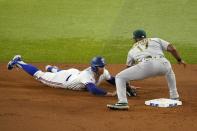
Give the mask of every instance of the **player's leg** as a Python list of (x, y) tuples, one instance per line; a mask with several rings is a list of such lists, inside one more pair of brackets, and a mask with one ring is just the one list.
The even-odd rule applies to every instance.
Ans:
[(133, 66), (124, 70), (117, 74), (115, 78), (117, 94), (118, 98), (118, 102), (115, 104), (108, 104), (107, 107), (111, 109), (115, 109), (122, 110), (127, 109), (129, 108), (126, 94), (126, 82), (130, 80), (134, 80), (141, 79), (145, 78), (147, 76), (146, 73), (145, 73), (148, 67), (148, 64), (146, 67), (145, 64), (139, 64), (134, 66)]
[(35, 76), (35, 78), (42, 82), (42, 83), (51, 87), (60, 88), (70, 89), (74, 89), (74, 87), (70, 86), (72, 87), (67, 86), (70, 85), (67, 83), (70, 83), (72, 85), (73, 80), (78, 76), (80, 71), (76, 69), (71, 68), (71, 69), (66, 70), (62, 70), (54, 73), (50, 72), (44, 72), (40, 71), (36, 72), (34, 76)]
[(167, 73), (166, 72), (166, 77), (165, 75), (168, 85), (170, 97), (171, 99), (175, 99), (178, 100), (179, 98), (179, 96), (176, 85), (176, 78), (174, 73), (171, 67)]
[(165, 58), (161, 59), (160, 60), (160, 64), (161, 62), (160, 70), (162, 71), (163, 69), (163, 72), (166, 78), (168, 85), (170, 97), (172, 99), (179, 99), (179, 95), (177, 91), (176, 84), (176, 80), (175, 75), (172, 69), (172, 67), (169, 61)]
[(39, 72), (39, 69), (32, 65), (26, 63), (22, 61), (22, 59), (20, 55), (15, 55), (17, 56), (13, 56), (15, 57), (9, 62), (7, 66), (8, 70), (12, 70), (13, 68), (18, 67), (22, 69), (26, 72), (32, 76), (34, 76), (34, 75), (38, 70)]
[[(167, 70), (166, 71), (165, 65), (162, 65), (160, 61), (146, 61), (148, 62), (143, 62), (138, 64), (138, 65), (133, 66), (122, 71), (116, 75), (116, 84), (118, 99), (118, 103), (117, 103), (114, 105), (108, 105), (109, 108), (116, 109), (128, 109), (128, 107), (124, 105), (126, 104), (124, 103), (128, 103), (126, 95), (126, 82), (130, 80), (138, 80), (143, 79), (154, 76), (159, 75), (164, 75)], [(121, 106), (120, 102), (124, 104)]]
[(119, 101), (117, 102), (122, 103), (128, 103), (126, 95), (126, 82), (132, 80), (137, 80), (147, 78), (145, 77), (149, 76), (149, 74), (147, 70), (149, 66), (149, 64), (140, 64), (133, 66), (122, 71), (116, 75), (116, 83), (117, 93)]
[(39, 81), (40, 81), (44, 84), (52, 87), (63, 87), (62, 84), (64, 81), (64, 77), (65, 73), (57, 72), (58, 73), (47, 72), (43, 72), (34, 66), (26, 63), (24, 61), (23, 62), (21, 57), (20, 55), (16, 55), (8, 64), (7, 66), (8, 70), (12, 70), (13, 68), (17, 67), (22, 69), (29, 74), (34, 77)]

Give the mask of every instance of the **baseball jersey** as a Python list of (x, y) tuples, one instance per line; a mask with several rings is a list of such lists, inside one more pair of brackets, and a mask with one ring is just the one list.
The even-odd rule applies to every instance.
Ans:
[(155, 56), (164, 56), (164, 55), (163, 51), (167, 50), (167, 48), (169, 44), (170, 43), (166, 41), (159, 38), (148, 38), (144, 39), (135, 43), (128, 53), (127, 60), (126, 64), (129, 66), (132, 66), (137, 61), (141, 61), (142, 59), (147, 57), (150, 56), (154, 57)]
[(86, 88), (85, 85), (89, 83), (94, 83), (92, 84), (98, 85), (104, 80), (108, 80), (112, 77), (111, 76), (106, 68), (105, 70), (104, 68), (104, 73), (97, 79), (95, 79), (94, 73), (91, 69), (91, 67), (88, 68), (82, 71), (77, 70), (79, 69), (74, 69), (74, 68), (66, 70), (62, 70), (58, 72), (55, 73), (47, 72), (38, 71), (34, 76), (43, 83), (50, 86), (54, 87), (58, 87), (63, 88), (75, 90), (82, 90)]
[(109, 80), (111, 77), (107, 69), (104, 69), (104, 73), (98, 78), (98, 80), (95, 79), (94, 73), (91, 69), (91, 67), (88, 68), (82, 71), (77, 75), (72, 78), (72, 77), (71, 75), (71, 80), (68, 80), (70, 81), (64, 83), (64, 86), (70, 89), (76, 90), (80, 90), (86, 88), (85, 85), (88, 83), (92, 83), (96, 85), (98, 85), (104, 80)]

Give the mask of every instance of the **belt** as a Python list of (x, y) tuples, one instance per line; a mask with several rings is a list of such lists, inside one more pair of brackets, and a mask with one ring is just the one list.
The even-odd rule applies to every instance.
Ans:
[(67, 82), (69, 79), (72, 75), (73, 74), (69, 75), (66, 79)]
[(139, 60), (138, 58), (135, 62), (137, 64), (144, 61), (149, 61), (150, 60), (164, 58), (164, 56), (162, 55), (159, 55), (155, 56), (147, 56)]

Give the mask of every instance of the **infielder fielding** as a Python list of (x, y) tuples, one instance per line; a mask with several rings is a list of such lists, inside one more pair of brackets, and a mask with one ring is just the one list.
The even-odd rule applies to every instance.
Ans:
[[(117, 92), (108, 92), (98, 87), (99, 84), (104, 80), (105, 80), (110, 83), (110, 84), (115, 85), (115, 77), (111, 76), (107, 69), (105, 67), (105, 61), (103, 57), (97, 56), (99, 57), (94, 57), (91, 61), (91, 66), (86, 69), (82, 71), (80, 71), (77, 69), (72, 68), (67, 70), (61, 70), (59, 69), (55, 66), (49, 66), (51, 65), (46, 66), (46, 71), (48, 72), (44, 72), (35, 67), (35, 66), (25, 63), (22, 59), (20, 55), (16, 55), (8, 64), (7, 66), (8, 70), (11, 70), (16, 67), (23, 69), (26, 72), (32, 76), (37, 80), (41, 82), (46, 85), (53, 87), (69, 89), (76, 90), (87, 90), (93, 94), (97, 95), (106, 96), (115, 96)], [(131, 86), (127, 86), (127, 94), (130, 96), (136, 96), (136, 94), (135, 89), (131, 88), (129, 87)]]
[(177, 91), (175, 74), (174, 73), (171, 66), (170, 62), (165, 58), (163, 51), (167, 51), (171, 53), (173, 57), (177, 60), (179, 64), (186, 66), (185, 62), (182, 60), (179, 54), (174, 46), (168, 42), (159, 38), (146, 38), (146, 32), (143, 30), (137, 30), (133, 32), (133, 38), (136, 43), (133, 46), (128, 53), (127, 60), (127, 66), (128, 68), (124, 70), (117, 74), (115, 78), (118, 98), (118, 102), (115, 104), (108, 104), (107, 107), (111, 109), (127, 109), (129, 108), (127, 99), (126, 94), (126, 82), (131, 80), (139, 80), (155, 76), (164, 75), (165, 75), (168, 85), (170, 98), (178, 100), (179, 99), (179, 95)]

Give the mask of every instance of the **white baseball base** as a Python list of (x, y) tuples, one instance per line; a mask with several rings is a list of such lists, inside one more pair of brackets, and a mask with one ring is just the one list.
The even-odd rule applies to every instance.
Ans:
[(165, 98), (158, 98), (160, 99), (156, 99), (145, 101), (145, 105), (147, 105), (157, 107), (175, 107), (183, 104), (182, 103), (182, 102), (178, 100), (174, 100)]

